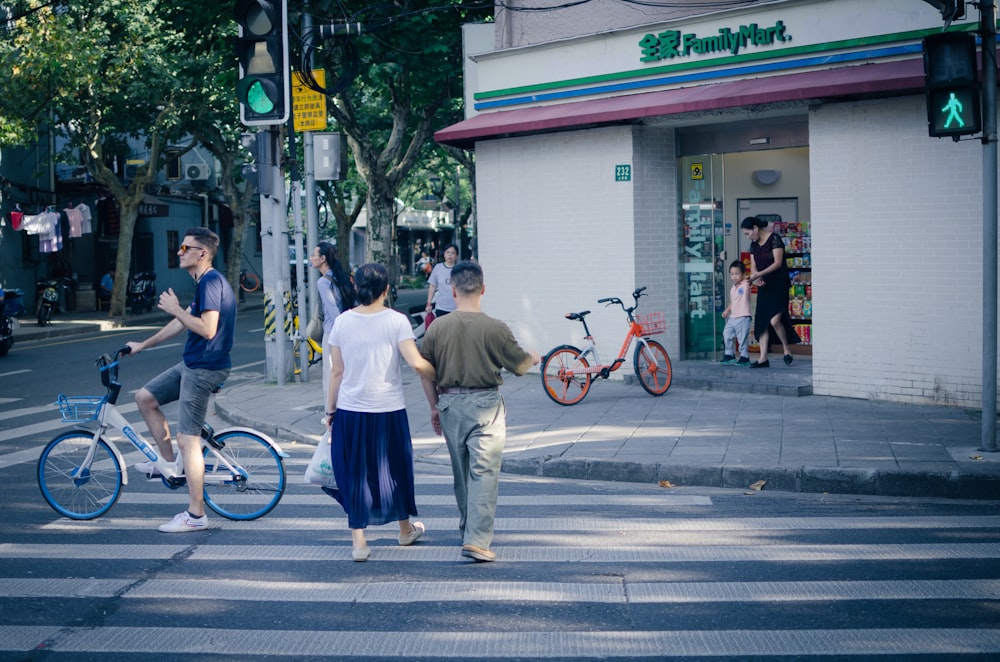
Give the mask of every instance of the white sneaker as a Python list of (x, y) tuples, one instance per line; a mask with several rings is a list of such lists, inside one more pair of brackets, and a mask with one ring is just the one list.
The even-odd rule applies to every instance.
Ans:
[(179, 513), (169, 522), (160, 526), (158, 531), (169, 533), (191, 532), (196, 531), (208, 529), (208, 523), (207, 514), (200, 517), (193, 517), (186, 511)]
[[(134, 464), (134, 468), (138, 471), (144, 474), (151, 479), (158, 478), (162, 476), (161, 472), (153, 462), (146, 461), (144, 462), (138, 462)], [(177, 475), (177, 477), (183, 477), (183, 469), (179, 466), (179, 462), (175, 461), (174, 466), (174, 471)]]
[(151, 478), (160, 476), (161, 474), (159, 470), (153, 462), (147, 461), (135, 463), (134, 468), (138, 471), (146, 475)]

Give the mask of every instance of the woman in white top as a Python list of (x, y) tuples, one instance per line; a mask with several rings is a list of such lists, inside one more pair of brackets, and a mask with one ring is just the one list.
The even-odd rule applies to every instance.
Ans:
[(428, 280), (428, 296), (425, 310), (429, 312), (433, 309), (435, 316), (441, 316), (455, 311), (456, 305), (452, 292), (450, 277), (452, 269), (457, 262), (458, 250), (456, 244), (448, 244), (444, 250), (444, 263), (436, 264)]
[(423, 377), (434, 379), (434, 367), (420, 355), (408, 317), (384, 305), (388, 290), (388, 273), (382, 265), (365, 264), (354, 273), (358, 307), (340, 314), (334, 324), (329, 343), (333, 366), (327, 403), (327, 416), (331, 426), (331, 457), (337, 488), (322, 488), (344, 507), (352, 535), (352, 559), (365, 562), (371, 554), (363, 532), (367, 526), (397, 521), (400, 529), (398, 540), (400, 545), (411, 545), (420, 538), (426, 528), (419, 522), (410, 522), (409, 518), (416, 515), (411, 437), (406, 413), (401, 371), (401, 358)]

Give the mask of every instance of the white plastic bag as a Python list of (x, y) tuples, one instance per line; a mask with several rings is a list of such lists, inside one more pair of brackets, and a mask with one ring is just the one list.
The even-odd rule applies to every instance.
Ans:
[(304, 473), (304, 482), (331, 488), (337, 487), (331, 462), (331, 437), (329, 429), (324, 433)]

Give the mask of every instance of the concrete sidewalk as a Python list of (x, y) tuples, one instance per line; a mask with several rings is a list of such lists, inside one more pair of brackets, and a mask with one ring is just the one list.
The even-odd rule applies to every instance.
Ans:
[[(684, 360), (674, 365), (674, 386), (662, 397), (651, 397), (636, 384), (596, 381), (584, 401), (572, 407), (558, 406), (544, 394), (538, 375), (506, 376), (502, 390), (507, 406), (508, 435), (503, 471), (517, 473), (583, 479), (647, 482), (669, 481), (672, 485), (744, 488), (763, 479), (765, 490), (1000, 499), (1000, 453), (980, 452), (981, 421), (979, 411), (946, 407), (909, 405), (810, 395), (791, 398), (764, 381), (747, 392), (731, 392), (726, 382), (749, 379), (749, 371)], [(283, 386), (265, 383), (263, 374), (232, 384), (216, 397), (217, 412), (225, 419), (265, 431), (280, 441), (317, 442), (323, 431), (321, 374), (314, 366), (310, 383), (290, 382)], [(12, 352), (30, 348), (31, 340), (131, 326), (161, 326), (169, 317), (158, 311), (112, 323), (103, 312), (57, 314), (51, 326), (37, 328), (32, 317), (21, 320)], [(449, 465), (445, 444), (430, 428), (429, 410), (417, 377), (406, 367), (406, 396), (416, 461)], [(804, 361), (795, 361), (793, 374), (777, 367), (756, 379), (810, 379)], [(710, 391), (696, 374), (720, 373)], [(241, 309), (261, 307), (263, 301), (248, 301)]]
[[(519, 378), (508, 374), (501, 389), (507, 406), (508, 435), (503, 468), (505, 472), (583, 479), (647, 482), (669, 481), (671, 485), (745, 488), (763, 479), (765, 490), (1000, 499), (1000, 453), (981, 453), (979, 413), (961, 409), (885, 403), (822, 396), (788, 397), (672, 387), (665, 396), (653, 398), (637, 385), (597, 381), (583, 403), (569, 407), (557, 405), (545, 396), (537, 373)], [(221, 418), (263, 430), (280, 441), (293, 440), (315, 443), (324, 432), (321, 378), (314, 369), (313, 381), (279, 386), (256, 380), (231, 386), (217, 396), (216, 407)], [(416, 461), (449, 465), (444, 439), (434, 435), (429, 423), (429, 409), (418, 378), (406, 368), (405, 392)]]

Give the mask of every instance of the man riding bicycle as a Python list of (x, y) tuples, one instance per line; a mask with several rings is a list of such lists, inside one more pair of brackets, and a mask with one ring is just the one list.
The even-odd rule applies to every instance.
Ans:
[[(228, 376), (231, 365), (230, 353), (235, 333), (236, 303), (234, 293), (225, 277), (211, 266), (219, 245), (219, 237), (206, 228), (194, 227), (187, 230), (178, 254), (181, 268), (187, 270), (197, 284), (194, 299), (189, 307), (183, 309), (172, 289), (161, 293), (157, 306), (174, 318), (153, 336), (142, 342), (127, 342), (132, 355), (159, 344), (187, 329), (187, 338), (182, 361), (154, 378), (135, 394), (136, 403), (164, 459), (173, 462), (175, 455), (171, 441), (169, 426), (160, 406), (179, 400), (178, 442), (189, 494), (189, 508), (158, 528), (162, 532), (186, 532), (207, 529), (203, 488), (205, 468), (200, 435), (205, 419), (210, 395)], [(135, 464), (136, 469), (152, 477), (159, 473), (151, 461)]]

